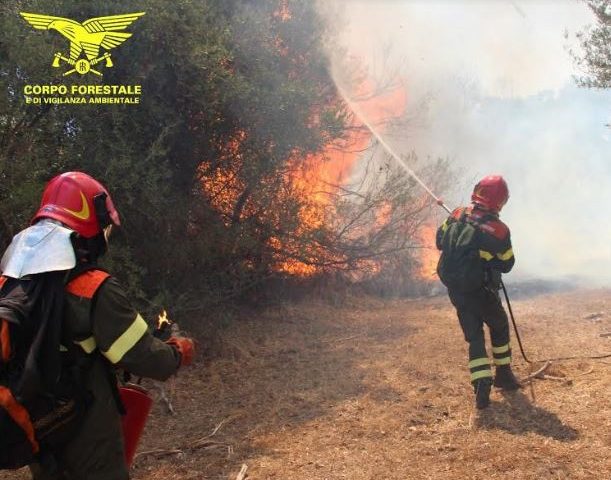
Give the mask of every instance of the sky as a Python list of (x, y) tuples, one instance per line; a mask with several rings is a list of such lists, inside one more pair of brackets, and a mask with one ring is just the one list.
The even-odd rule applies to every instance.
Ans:
[(510, 199), (501, 216), (511, 229), (517, 263), (512, 274), (513, 278), (540, 277), (562, 280), (566, 277), (580, 277), (596, 285), (611, 286), (611, 127), (611, 90), (578, 89), (573, 76), (579, 74), (567, 49), (576, 46), (575, 33), (594, 23), (594, 18), (585, 5), (575, 0), (488, 1), (460, 0), (398, 1), (339, 0), (326, 4), (340, 30), (341, 49), (335, 47), (330, 54), (335, 69), (346, 68), (342, 59), (355, 56), (370, 78), (398, 77), (407, 91), (407, 114), (413, 117), (407, 128), (386, 138), (399, 153), (414, 151), (422, 158), (446, 157), (462, 174), (453, 196), (445, 199), (452, 206), (469, 202), (472, 185), (485, 174), (503, 174), (509, 184)]

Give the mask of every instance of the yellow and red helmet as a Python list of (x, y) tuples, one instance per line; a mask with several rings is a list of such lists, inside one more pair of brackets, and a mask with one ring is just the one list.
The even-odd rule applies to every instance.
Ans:
[(474, 189), (471, 199), (474, 204), (481, 207), (486, 210), (497, 213), (501, 210), (508, 200), (509, 196), (509, 192), (507, 184), (501, 175), (489, 175), (480, 180), (474, 188)]
[(43, 193), (40, 207), (33, 219), (32, 224), (42, 218), (50, 218), (59, 221), (85, 238), (92, 238), (99, 234), (109, 225), (120, 225), (119, 215), (107, 190), (102, 184), (87, 174), (80, 172), (66, 172), (55, 177), (48, 182)]

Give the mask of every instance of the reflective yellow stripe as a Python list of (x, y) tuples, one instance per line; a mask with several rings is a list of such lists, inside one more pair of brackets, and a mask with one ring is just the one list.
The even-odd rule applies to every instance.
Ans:
[(510, 356), (508, 357), (498, 358), (494, 358), (494, 364), (497, 365), (507, 365), (511, 363), (511, 358)]
[(487, 370), (483, 370), (471, 373), (471, 381), (473, 381), (477, 380), (481, 378), (487, 378), (492, 377), (492, 371), (488, 369)]
[(67, 352), (68, 350), (65, 346), (60, 344), (59, 348), (60, 352)]
[(488, 261), (494, 258), (494, 257), (490, 252), (483, 250), (479, 250), (480, 258), (482, 258)]
[(513, 257), (513, 252), (512, 248), (509, 248), (506, 252), (497, 254), (497, 256), (500, 260), (504, 261), (508, 260)]
[(74, 343), (78, 345), (88, 354), (89, 354), (95, 350), (97, 346), (95, 339), (92, 335), (91, 337), (81, 341), (74, 341)]
[(486, 356), (482, 358), (474, 359), (469, 362), (469, 368), (473, 368), (478, 367), (484, 365), (489, 365), (489, 360)]
[(441, 225), (441, 228), (444, 233), (446, 231), (448, 227), (447, 220)]
[(105, 357), (113, 364), (119, 362), (123, 357), (142, 337), (148, 331), (148, 325), (138, 313), (135, 320), (130, 326), (111, 346), (108, 351), (102, 352)]
[(510, 350), (510, 345), (509, 343), (504, 345), (495, 347), (494, 345), (492, 348), (493, 353), (498, 354), (504, 353)]

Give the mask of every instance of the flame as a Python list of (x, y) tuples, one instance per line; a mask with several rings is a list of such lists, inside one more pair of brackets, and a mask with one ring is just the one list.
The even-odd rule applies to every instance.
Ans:
[[(293, 187), (299, 191), (300, 198), (307, 198), (311, 200), (307, 206), (301, 209), (298, 215), (300, 221), (298, 230), (308, 230), (326, 224), (335, 214), (334, 203), (335, 197), (341, 187), (347, 183), (358, 160), (370, 143), (372, 135), (354, 118), (347, 130), (351, 132), (347, 137), (336, 140), (327, 145), (320, 154), (308, 156), (291, 180)], [(364, 81), (358, 89), (355, 98), (360, 98), (359, 107), (374, 124), (382, 125), (390, 119), (402, 115), (405, 109), (407, 98), (406, 92), (402, 85), (388, 91), (376, 93), (372, 82)], [(299, 260), (290, 260), (279, 263), (278, 268), (281, 272), (302, 276), (312, 275), (318, 271), (317, 267)], [(381, 226), (390, 219), (392, 211), (390, 204), (384, 204), (376, 214), (376, 222)], [(342, 260), (338, 258), (330, 258), (322, 251), (314, 246), (309, 253), (321, 263)], [(378, 266), (372, 261), (367, 261), (363, 268), (374, 271)]]
[[(246, 166), (240, 147), (248, 140), (248, 132), (239, 131), (221, 147), (221, 153), (213, 160), (202, 162), (199, 169), (202, 192), (208, 202), (220, 216), (226, 228), (230, 228), (246, 219), (252, 219), (262, 225), (271, 225), (271, 235), (265, 240), (273, 254), (271, 267), (276, 271), (299, 276), (310, 276), (317, 273), (326, 265), (342, 265), (341, 253), (329, 251), (319, 239), (324, 226), (332, 225), (337, 213), (335, 206), (341, 187), (347, 183), (359, 158), (370, 144), (372, 134), (354, 117), (344, 137), (329, 142), (319, 154), (302, 156), (296, 153), (290, 155), (283, 173), (273, 172), (269, 178), (261, 178), (255, 194), (243, 195), (248, 188), (240, 173)], [(388, 119), (402, 115), (405, 109), (407, 96), (404, 86), (378, 93), (372, 81), (365, 81), (355, 90), (360, 109), (374, 125), (383, 130), (383, 126)], [(291, 199), (299, 199), (299, 205), (295, 215), (296, 220), (288, 235), (283, 235), (286, 221), (279, 212), (262, 206), (257, 200), (258, 195), (265, 200), (264, 204), (289, 205)], [(382, 226), (391, 218), (392, 206), (384, 204), (376, 215), (376, 224)], [(283, 2), (277, 14), (282, 21), (289, 21)], [(311, 117), (312, 126), (321, 120), (315, 111)], [(373, 261), (368, 261), (366, 267), (370, 269), (378, 268)], [(198, 234), (195, 225), (192, 234)], [(283, 50), (277, 45), (280, 55)], [(270, 194), (273, 201), (269, 202)]]
[(417, 235), (423, 247), (420, 255), (418, 259), (418, 268), (416, 273), (416, 277), (423, 281), (433, 281), (437, 275), (436, 270), (440, 254), (440, 252), (436, 249), (435, 244), (436, 227), (429, 224), (424, 224), (419, 230)]
[[(244, 221), (252, 220), (255, 225), (262, 225), (262, 238), (271, 252), (271, 268), (276, 271), (298, 276), (312, 276), (328, 265), (342, 265), (341, 253), (330, 251), (319, 238), (337, 218), (336, 201), (342, 187), (348, 183), (362, 154), (371, 143), (372, 135), (354, 115), (342, 138), (329, 141), (320, 153), (304, 156), (294, 152), (290, 154), (283, 171), (271, 173), (268, 178), (260, 178), (256, 193), (250, 192), (241, 173), (248, 165), (241, 149), (248, 139), (248, 131), (238, 131), (220, 147), (220, 154), (213, 159), (202, 162), (199, 170), (202, 193), (228, 230)], [(400, 83), (380, 90), (371, 79), (359, 72), (362, 81), (352, 91), (352, 99), (369, 122), (382, 133), (389, 120), (402, 116), (407, 106), (407, 94), (404, 85)], [(424, 247), (419, 250), (417, 277), (430, 282), (435, 276), (438, 253), (434, 246), (435, 227), (426, 224), (417, 233), (418, 240)], [(393, 205), (385, 201), (373, 213), (372, 228), (379, 229), (389, 225), (393, 218)], [(290, 22), (293, 18), (288, 0), (280, 0), (272, 15), (276, 23)], [(280, 57), (290, 58), (292, 53), (280, 34), (271, 36), (270, 48), (275, 49)], [(286, 218), (272, 206), (290, 204), (294, 198), (299, 201), (290, 226), (286, 226)], [(373, 259), (359, 261), (359, 270), (375, 274), (382, 269), (382, 264)], [(299, 77), (304, 59), (296, 55), (287, 74), (289, 79)], [(322, 120), (319, 111), (311, 111), (310, 125), (315, 128)], [(226, 60), (222, 65), (230, 73), (234, 73), (232, 61)], [(202, 230), (194, 222), (188, 233), (196, 235)], [(255, 267), (254, 260), (245, 258), (245, 265)], [(218, 247), (232, 249), (236, 246), (224, 245)], [(160, 321), (167, 320), (165, 312)]]
[(163, 314), (158, 315), (157, 329), (161, 330), (165, 325), (171, 325), (172, 322), (168, 319), (166, 310), (164, 309), (162, 313)]
[(385, 202), (375, 211), (375, 223), (376, 227), (381, 228), (389, 224), (391, 220), (393, 209), (391, 202)]

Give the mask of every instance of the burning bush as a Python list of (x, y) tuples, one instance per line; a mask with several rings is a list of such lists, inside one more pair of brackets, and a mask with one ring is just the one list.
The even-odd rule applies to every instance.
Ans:
[[(122, 55), (130, 60), (105, 71), (104, 82), (118, 84), (142, 83), (143, 98), (139, 106), (26, 106), (19, 97), (25, 83), (49, 83), (49, 63), (42, 57), (39, 38), (31, 34), (24, 43), (16, 4), (1, 5), (0, 82), (4, 96), (0, 105), (0, 166), (1, 170), (0, 237), (4, 245), (32, 216), (44, 182), (58, 172), (76, 168), (96, 176), (108, 186), (122, 215), (123, 234), (115, 237), (106, 261), (130, 286), (134, 296), (153, 296), (158, 304), (173, 305), (178, 316), (210, 304), (230, 300), (278, 275), (309, 276), (338, 271), (353, 279), (377, 274), (410, 246), (427, 205), (410, 180), (378, 154), (361, 157), (372, 140), (341, 99), (330, 76), (323, 44), (334, 40), (311, 2), (282, 0), (185, 2), (140, 1), (137, 8), (156, 13), (142, 17), (135, 41), (125, 44)], [(122, 2), (79, 2), (40, 0), (36, 8), (80, 20), (124, 10)], [(387, 105), (405, 105), (405, 101), (377, 96), (371, 108)], [(365, 163), (378, 170), (355, 181), (355, 174)]]

